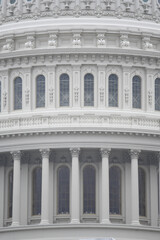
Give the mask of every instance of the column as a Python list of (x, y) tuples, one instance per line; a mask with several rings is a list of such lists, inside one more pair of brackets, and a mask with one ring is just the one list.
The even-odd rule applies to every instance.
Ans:
[(151, 226), (155, 227), (155, 226), (159, 225), (157, 224), (158, 214), (158, 195), (157, 178), (157, 170), (156, 165), (150, 165), (150, 202), (151, 212), (150, 210), (151, 214)]
[(132, 150), (130, 151), (131, 155), (131, 223), (134, 225), (139, 225), (139, 195), (138, 178), (138, 159), (140, 151), (138, 150)]
[(11, 152), (13, 159), (14, 163), (13, 164), (13, 202), (12, 219), (12, 227), (15, 227), (20, 225), (20, 184), (21, 180), (20, 175), (20, 168), (21, 156), (21, 152), (19, 151), (13, 151), (15, 152)]
[(102, 190), (102, 201), (101, 212), (102, 210), (101, 216), (102, 218), (101, 223), (105, 224), (109, 224), (110, 223), (109, 216), (109, 156), (111, 149), (106, 149), (103, 148), (99, 151), (101, 151), (102, 161), (102, 184), (101, 182)]
[(125, 165), (125, 212), (126, 224), (130, 224), (131, 222), (131, 178), (130, 180), (131, 172), (131, 167), (130, 162), (126, 162)]
[(1, 192), (0, 197), (0, 227), (3, 227), (4, 213), (4, 189), (5, 191), (4, 186), (4, 161), (2, 160), (0, 160), (0, 194)]
[(42, 158), (42, 187), (41, 204), (41, 224), (46, 225), (44, 224), (49, 224), (49, 156), (50, 150), (48, 149), (41, 149), (40, 151)]
[(27, 155), (28, 154), (24, 155), (23, 160), (21, 162), (21, 197), (20, 195), (21, 201), (21, 206), (20, 204), (21, 212), (21, 225), (27, 225), (28, 219), (28, 166), (29, 154)]
[(72, 223), (76, 224), (80, 222), (80, 188), (79, 170), (79, 155), (80, 149), (78, 148), (71, 148), (70, 151), (71, 151), (72, 159), (72, 177), (71, 194), (71, 223)]

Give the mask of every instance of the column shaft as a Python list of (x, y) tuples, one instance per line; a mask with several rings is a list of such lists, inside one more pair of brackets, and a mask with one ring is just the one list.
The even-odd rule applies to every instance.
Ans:
[(0, 193), (1, 191), (0, 198), (0, 227), (3, 227), (4, 213), (4, 189), (5, 191), (4, 186), (4, 165), (1, 165), (0, 163)]
[(79, 223), (80, 221), (80, 202), (79, 198), (80, 196), (79, 191), (80, 193), (79, 180), (79, 153), (80, 149), (76, 148), (72, 149), (70, 149), (72, 156), (72, 177), (71, 194), (71, 223)]
[(159, 227), (160, 225), (160, 152), (158, 153), (159, 165), (159, 172), (158, 176), (159, 176), (158, 182), (159, 184), (158, 183), (159, 186), (158, 192), (159, 196), (158, 194), (159, 198), (159, 204), (158, 202), (159, 208)]
[(21, 155), (20, 151), (14, 151), (16, 152), (12, 152), (13, 159), (14, 163), (13, 170), (13, 199), (12, 222), (12, 226), (19, 226), (20, 222), (20, 180), (21, 182), (20, 175), (20, 165)]
[(44, 149), (40, 150), (42, 157), (42, 185), (41, 206), (41, 224), (49, 224), (49, 149)]
[(139, 197), (138, 174), (138, 161), (139, 151), (135, 150), (131, 150), (131, 220), (132, 224), (137, 225), (139, 225)]
[(102, 213), (101, 214), (102, 218), (101, 222), (105, 224), (106, 224), (110, 223), (109, 216), (109, 157), (110, 149), (101, 149), (102, 161), (102, 184), (101, 182), (102, 190), (102, 204), (101, 209)]

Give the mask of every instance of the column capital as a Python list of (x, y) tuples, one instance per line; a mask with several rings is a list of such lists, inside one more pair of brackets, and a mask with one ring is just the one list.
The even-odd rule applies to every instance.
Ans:
[(22, 156), (21, 151), (13, 151), (11, 152), (10, 152), (12, 156), (13, 160), (20, 160), (21, 158), (21, 154)]
[(70, 148), (70, 150), (72, 157), (78, 157), (80, 152), (80, 148)]
[(110, 154), (111, 150), (111, 148), (101, 148), (100, 151), (102, 158), (107, 157), (108, 158)]
[(138, 159), (139, 155), (141, 151), (142, 150), (137, 150), (131, 149), (130, 152), (131, 159), (136, 159), (134, 158)]
[(42, 149), (38, 150), (40, 151), (42, 158), (49, 158), (50, 150), (51, 149)]

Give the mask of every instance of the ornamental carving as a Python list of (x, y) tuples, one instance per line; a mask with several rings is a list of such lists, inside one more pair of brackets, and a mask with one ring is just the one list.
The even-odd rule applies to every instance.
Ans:
[(27, 42), (25, 43), (25, 47), (30, 49), (34, 49), (35, 47), (35, 37), (33, 36), (28, 36), (27, 38)]
[(3, 93), (3, 107), (6, 108), (7, 104), (7, 92), (5, 90)]
[(120, 40), (120, 44), (121, 48), (129, 48), (130, 46), (130, 42), (128, 38), (128, 35), (127, 34), (123, 34), (122, 36), (121, 34)]
[(13, 160), (20, 160), (21, 158), (21, 151), (15, 151), (11, 152), (11, 153)]
[(148, 92), (148, 101), (149, 105), (152, 105), (152, 91), (150, 89)]
[(31, 10), (32, 5), (34, 5), (34, 0), (30, 0), (30, 1), (25, 0), (24, 6), (25, 6), (27, 12), (30, 12)]
[(51, 88), (49, 90), (49, 99), (50, 103), (53, 103), (54, 97), (54, 90), (55, 89)]
[(76, 87), (74, 89), (74, 96), (75, 102), (78, 102), (79, 96), (79, 89), (80, 88)]
[(139, 157), (139, 155), (141, 151), (139, 150), (130, 150), (130, 153), (131, 159), (138, 159)]
[(70, 153), (71, 151), (72, 158), (75, 157), (79, 157), (80, 149), (81, 148), (70, 148)]
[(44, 4), (46, 12), (47, 11), (51, 10), (50, 9), (50, 6), (52, 2), (52, 0), (42, 0), (43, 5)]
[(125, 89), (125, 102), (128, 103), (129, 101), (129, 89)]
[(50, 153), (50, 149), (42, 149), (38, 150), (40, 151), (42, 158), (42, 159), (45, 158), (49, 158)]
[(153, 44), (151, 42), (150, 37), (144, 37), (142, 40), (142, 48), (145, 50), (149, 50), (153, 49)]
[(57, 35), (55, 34), (51, 34), (49, 35), (48, 46), (51, 47), (56, 48), (57, 46)]
[(131, 10), (131, 6), (134, 4), (133, 0), (122, 0), (122, 2), (125, 6), (126, 11), (130, 11)]
[(109, 148), (101, 148), (100, 151), (102, 158), (109, 158), (110, 152), (111, 154), (111, 149)]
[(104, 2), (106, 6), (106, 10), (110, 10), (111, 8), (112, 3), (116, 2), (113, 0), (104, 0)]
[(106, 46), (105, 35), (106, 34), (98, 34), (97, 37), (97, 46), (100, 47), (105, 47)]
[(6, 39), (6, 44), (3, 46), (3, 50), (13, 51), (14, 49), (14, 40), (12, 39)]
[(72, 40), (73, 46), (74, 47), (78, 47), (76, 48), (81, 47), (81, 35), (79, 34), (74, 34), (73, 37), (73, 42)]

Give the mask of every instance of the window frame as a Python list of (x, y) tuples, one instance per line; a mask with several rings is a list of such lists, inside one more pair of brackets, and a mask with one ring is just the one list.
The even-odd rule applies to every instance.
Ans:
[[(108, 103), (108, 107), (111, 108), (119, 108), (119, 84), (120, 86), (119, 82), (119, 78), (117, 74), (115, 73), (111, 73), (110, 75), (109, 73), (108, 80), (108, 85), (107, 83), (108, 87), (107, 97), (108, 99), (107, 98)], [(110, 83), (110, 79), (109, 79), (111, 75), (115, 75), (117, 77), (116, 81), (117, 79), (117, 106), (110, 106), (109, 101), (110, 91), (109, 93), (110, 88), (109, 90)]]
[[(62, 73), (61, 75), (60, 73), (59, 80), (59, 93), (58, 91), (59, 95), (59, 107), (61, 108), (65, 108), (70, 107), (71, 99), (70, 101), (70, 97), (71, 93), (70, 95), (71, 89), (70, 77), (68, 73)], [(61, 107), (61, 76), (63, 75), (67, 75), (68, 77), (69, 89), (68, 93), (69, 91), (68, 95), (69, 97), (69, 101), (68, 106), (64, 106), (62, 105)]]
[[(160, 81), (160, 77), (156, 77), (154, 80), (154, 111), (159, 112), (160, 110), (160, 104), (159, 105), (159, 109), (156, 109), (156, 80), (159, 80)], [(160, 93), (158, 98), (159, 100), (160, 98)], [(160, 83), (159, 84), (159, 89), (160, 87)], [(158, 101), (160, 102), (160, 100)]]
[[(89, 163), (87, 162), (83, 164), (80, 169), (80, 180), (81, 178), (80, 185), (80, 197), (81, 195), (80, 200), (80, 209), (81, 221), (84, 222), (96, 222), (98, 221), (99, 209), (99, 200), (100, 202), (99, 195), (99, 181), (98, 166), (94, 163)], [(84, 206), (83, 205), (83, 170), (86, 166), (90, 165), (95, 168), (95, 178), (96, 176), (95, 185), (96, 188), (95, 193), (95, 214), (87, 214), (83, 213)]]
[[(13, 80), (13, 89), (12, 87), (13, 91), (13, 103), (12, 101), (13, 107), (13, 111), (22, 111), (23, 109), (23, 78), (20, 76), (16, 76)], [(22, 92), (21, 90), (22, 94), (22, 98), (21, 96), (22, 105), (21, 103), (22, 107), (18, 109), (15, 109), (15, 80), (19, 78), (20, 78), (22, 82), (21, 87), (22, 85)]]
[[(47, 87), (46, 76), (42, 73), (43, 74), (38, 74), (35, 79), (35, 108), (38, 109), (45, 109), (47, 104), (46, 103), (47, 98), (46, 97)], [(45, 88), (44, 86), (45, 89), (44, 94), (45, 94), (44, 99), (44, 106), (39, 106), (41, 107), (37, 106), (37, 81), (39, 76), (43, 76), (44, 78), (44, 84)]]
[[(143, 101), (144, 103), (143, 99), (144, 101), (142, 93), (143, 91), (141, 90), (145, 88), (143, 88), (143, 84), (142, 77), (138, 74), (134, 74), (131, 79), (131, 90), (132, 88), (131, 94), (132, 98), (131, 96), (131, 105), (133, 110), (138, 111), (143, 110)], [(133, 81), (134, 77), (138, 77), (140, 80), (141, 87), (140, 96), (140, 109), (139, 107), (137, 108), (138, 107), (133, 107)]]

